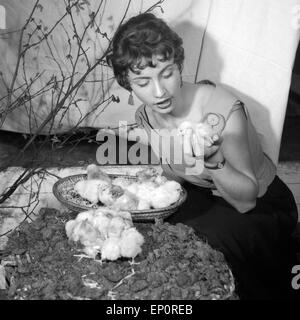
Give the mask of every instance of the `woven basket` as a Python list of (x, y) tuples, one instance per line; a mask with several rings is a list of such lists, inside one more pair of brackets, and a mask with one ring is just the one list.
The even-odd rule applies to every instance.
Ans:
[[(53, 189), (53, 193), (58, 200), (65, 206), (69, 209), (75, 212), (80, 212), (88, 210), (104, 207), (99, 205), (94, 205), (90, 206), (76, 203), (75, 199), (71, 199), (65, 196), (68, 190), (72, 190), (77, 182), (81, 180), (87, 179), (87, 174), (77, 174), (60, 179), (54, 184)], [(181, 205), (183, 204), (187, 197), (187, 193), (185, 189), (182, 187), (180, 198), (176, 202), (171, 205), (167, 207), (158, 209), (138, 210), (128, 210), (132, 216), (132, 220), (136, 222), (138, 221), (140, 222), (153, 221), (156, 219), (165, 219), (178, 210)], [(134, 176), (118, 174), (108, 174), (111, 179), (122, 177), (131, 180), (136, 180), (138, 177)]]

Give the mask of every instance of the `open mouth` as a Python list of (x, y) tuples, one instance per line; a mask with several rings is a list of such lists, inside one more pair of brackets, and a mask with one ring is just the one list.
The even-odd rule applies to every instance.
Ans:
[(166, 99), (158, 103), (155, 104), (160, 108), (164, 109), (170, 106), (172, 102), (171, 98), (167, 98), (169, 99)]

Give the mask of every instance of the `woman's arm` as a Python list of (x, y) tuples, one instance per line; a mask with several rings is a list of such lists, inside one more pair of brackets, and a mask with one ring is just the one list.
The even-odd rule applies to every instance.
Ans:
[(215, 170), (208, 169), (216, 187), (223, 197), (226, 200), (240, 212), (245, 212), (255, 207), (258, 193), (258, 185), (252, 166), (248, 140), (247, 120), (244, 111), (242, 107), (232, 112), (232, 113), (227, 121), (227, 123), (222, 135), (222, 141), (220, 149), (207, 161), (213, 163), (221, 161), (225, 158), (225, 164), (223, 168)]

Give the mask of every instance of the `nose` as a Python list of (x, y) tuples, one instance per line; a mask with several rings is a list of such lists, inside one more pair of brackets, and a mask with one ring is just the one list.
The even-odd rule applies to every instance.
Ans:
[(159, 81), (155, 81), (154, 84), (154, 95), (156, 98), (160, 98), (164, 97), (164, 96), (166, 92), (165, 88), (161, 82)]

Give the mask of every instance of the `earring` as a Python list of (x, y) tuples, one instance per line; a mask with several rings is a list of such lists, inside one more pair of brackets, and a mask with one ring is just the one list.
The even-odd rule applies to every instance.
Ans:
[(132, 92), (131, 90), (128, 98), (128, 104), (130, 105), (134, 105), (133, 94), (132, 96)]
[(182, 88), (183, 84), (182, 75), (180, 78), (180, 88)]

